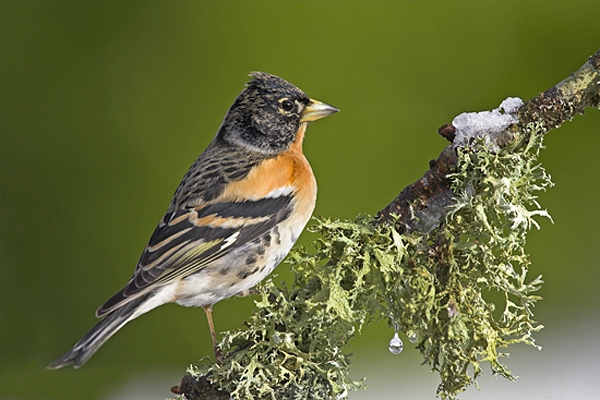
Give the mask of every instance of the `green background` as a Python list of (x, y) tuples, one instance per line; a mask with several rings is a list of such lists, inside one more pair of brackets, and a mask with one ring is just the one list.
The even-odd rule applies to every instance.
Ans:
[[(183, 174), (212, 138), (226, 110), (248, 80), (247, 73), (258, 69), (279, 75), (304, 89), (310, 96), (337, 106), (342, 112), (310, 126), (304, 145), (320, 185), (316, 215), (350, 219), (361, 213), (375, 213), (424, 172), (447, 143), (435, 131), (461, 112), (493, 109), (508, 95), (529, 99), (565, 78), (600, 47), (600, 1), (566, 1), (278, 2), (110, 1), (0, 1), (0, 399), (162, 399), (183, 374), (186, 367), (212, 351), (203, 311), (168, 304), (132, 322), (114, 337), (81, 370), (46, 371), (45, 366), (72, 346), (95, 322), (94, 309), (126, 283), (148, 238), (164, 211)], [(598, 282), (600, 277), (600, 181), (597, 174), (600, 112), (591, 110), (548, 135), (542, 160), (557, 186), (540, 196), (540, 203), (552, 213), (554, 224), (542, 219), (542, 230), (531, 232), (528, 247), (532, 257), (531, 278), (542, 273), (545, 283), (536, 316), (546, 327), (538, 336), (543, 352), (519, 346), (511, 349), (521, 380), (497, 390), (496, 383), (482, 384), (483, 394), (470, 389), (464, 398), (490, 398), (511, 389), (514, 397), (522, 399), (533, 381), (539, 390), (526, 398), (584, 398), (571, 396), (575, 387), (600, 390), (597, 378), (575, 372), (597, 367), (600, 353), (593, 338), (600, 335)], [(437, 377), (431, 375), (409, 343), (399, 357), (386, 352), (392, 333), (384, 322), (367, 327), (348, 349), (355, 354), (356, 377), (367, 375), (368, 391), (350, 398), (434, 398)], [(238, 327), (253, 309), (252, 299), (232, 299), (215, 305), (215, 322), (219, 331)], [(287, 265), (277, 268), (279, 279), (289, 279)], [(305, 233), (300, 242), (310, 244), (312, 235)]]

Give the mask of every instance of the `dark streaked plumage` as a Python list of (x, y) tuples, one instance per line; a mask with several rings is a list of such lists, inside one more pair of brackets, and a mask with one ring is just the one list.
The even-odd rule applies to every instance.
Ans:
[(335, 108), (311, 99), (301, 90), (279, 77), (257, 71), (251, 80), (229, 109), (214, 139), (187, 172), (176, 191), (165, 215), (158, 225), (140, 259), (133, 275), (125, 287), (102, 305), (95, 314), (103, 319), (68, 352), (48, 367), (59, 368), (72, 363), (76, 367), (83, 365), (101, 345), (129, 321), (164, 303), (173, 302), (187, 306), (203, 306), (207, 314), (216, 355), (219, 360), (211, 314), (212, 305), (221, 300), (247, 291), (267, 276), (286, 255), (306, 224), (314, 208), (316, 196), (316, 185), (312, 171), (302, 152), (302, 143), (307, 123), (337, 112)]

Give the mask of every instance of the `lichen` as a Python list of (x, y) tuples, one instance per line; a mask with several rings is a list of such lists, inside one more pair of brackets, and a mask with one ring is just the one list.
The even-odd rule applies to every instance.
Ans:
[(255, 312), (241, 329), (224, 333), (220, 345), (226, 360), (220, 366), (206, 361), (190, 368), (193, 375), (205, 377), (216, 387), (229, 393), (232, 399), (344, 399), (350, 390), (362, 387), (363, 383), (349, 378), (350, 355), (346, 351), (345, 345), (366, 323), (383, 318), (395, 329), (418, 341), (417, 348), (431, 369), (439, 373), (440, 379), (437, 395), (444, 400), (454, 398), (469, 385), (476, 385), (484, 363), (489, 363), (492, 373), (513, 380), (513, 375), (501, 361), (509, 344), (521, 343), (535, 346), (533, 335), (543, 327), (534, 320), (533, 310), (542, 279), (527, 277), (530, 261), (525, 249), (527, 231), (539, 226), (536, 217), (550, 217), (537, 201), (537, 194), (551, 186), (550, 177), (536, 160), (542, 145), (542, 135), (531, 132), (498, 151), (488, 152), (481, 139), (459, 149), (458, 169), (450, 175), (455, 199), (440, 227), (426, 234), (415, 232), (400, 235), (393, 228), (394, 223), (376, 223), (371, 217), (363, 216), (352, 222), (317, 218), (310, 229), (319, 235), (312, 249), (296, 248), (287, 258), (295, 277), (292, 284), (276, 286), (270, 278), (261, 284)]

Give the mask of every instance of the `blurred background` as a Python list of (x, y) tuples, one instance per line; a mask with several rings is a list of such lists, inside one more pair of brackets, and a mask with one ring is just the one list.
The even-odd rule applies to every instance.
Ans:
[[(373, 214), (390, 202), (404, 186), (418, 179), (447, 144), (435, 131), (461, 112), (493, 109), (508, 95), (530, 99), (569, 75), (600, 47), (600, 1), (549, 1), (463, 2), (445, 1), (383, 2), (99, 1), (0, 1), (0, 6), (0, 399), (164, 399), (189, 365), (212, 351), (203, 311), (166, 304), (126, 326), (80, 370), (46, 371), (46, 365), (66, 351), (95, 324), (94, 310), (124, 285), (185, 171), (211, 140), (232, 101), (242, 89), (249, 71), (261, 70), (280, 75), (305, 90), (312, 97), (331, 103), (343, 111), (310, 126), (304, 146), (320, 185), (316, 215), (350, 219), (362, 213)], [(462, 399), (596, 399), (599, 386), (600, 279), (600, 183), (596, 164), (600, 147), (600, 111), (591, 110), (548, 135), (542, 160), (557, 186), (540, 196), (540, 203), (551, 212), (555, 224), (541, 219), (541, 231), (532, 231), (527, 245), (532, 258), (531, 279), (541, 274), (545, 281), (535, 316), (546, 328), (536, 336), (543, 351), (516, 345), (506, 362), (520, 378), (514, 383), (493, 379), (485, 367), (480, 390), (469, 388)], [(433, 399), (438, 381), (406, 339), (404, 352), (394, 357), (386, 348), (392, 333), (384, 322), (368, 326), (347, 348), (354, 354), (354, 378), (367, 377), (367, 391), (352, 393), (351, 399)], [(230, 299), (214, 306), (217, 330), (236, 329), (252, 311), (253, 299)], [(287, 265), (277, 268), (278, 279), (290, 280)], [(314, 238), (306, 232), (300, 242), (308, 245)]]

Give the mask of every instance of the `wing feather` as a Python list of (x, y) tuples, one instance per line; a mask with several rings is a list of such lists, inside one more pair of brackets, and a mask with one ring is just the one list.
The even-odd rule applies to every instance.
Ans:
[(205, 206), (179, 210), (166, 215), (157, 227), (139, 261), (135, 272), (127, 285), (99, 308), (96, 315), (102, 316), (157, 287), (186, 277), (199, 271), (239, 247), (260, 237), (268, 232), (278, 223), (289, 216), (292, 206), (292, 193), (282, 194), (281, 196), (265, 198), (255, 201), (229, 202), (209, 204)]

